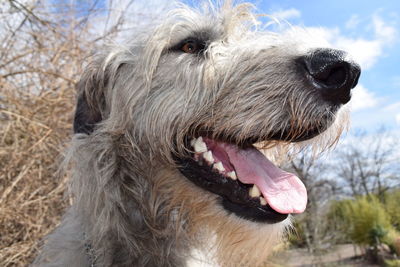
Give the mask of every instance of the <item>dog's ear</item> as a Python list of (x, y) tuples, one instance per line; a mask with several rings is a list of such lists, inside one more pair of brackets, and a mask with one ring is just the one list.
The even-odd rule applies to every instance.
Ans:
[(74, 134), (79, 133), (91, 134), (94, 130), (96, 126), (103, 118), (104, 114), (103, 114), (105, 106), (104, 88), (105, 80), (103, 75), (99, 75), (96, 71), (92, 70), (85, 73), (80, 80), (77, 85), (78, 96), (76, 108), (73, 125)]

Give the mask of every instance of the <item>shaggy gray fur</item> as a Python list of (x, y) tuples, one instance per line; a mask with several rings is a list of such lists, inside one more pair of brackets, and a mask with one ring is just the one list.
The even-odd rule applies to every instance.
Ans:
[[(59, 227), (45, 240), (45, 245), (33, 266), (90, 266), (90, 261), (84, 245), (89, 243), (95, 256), (95, 266), (186, 266), (188, 258), (193, 256), (192, 248), (205, 249), (210, 248), (208, 257), (225, 266), (250, 265), (251, 259), (242, 255), (242, 251), (254, 246), (254, 257), (258, 257), (273, 245), (272, 237), (278, 237), (288, 221), (275, 225), (263, 225), (244, 220), (228, 214), (218, 205), (216, 196), (198, 189), (177, 171), (172, 154), (184, 156), (187, 152), (184, 144), (185, 136), (191, 136), (196, 129), (212, 129), (214, 134), (240, 142), (256, 132), (261, 142), (280, 129), (291, 128), (294, 136), (316, 125), (322, 125), (321, 114), (329, 114), (330, 129), (307, 143), (293, 145), (288, 142), (264, 144), (272, 153), (292, 151), (311, 143), (317, 148), (325, 148), (335, 141), (343, 125), (342, 113), (333, 114), (327, 104), (320, 102), (317, 95), (310, 90), (304, 90), (304, 78), (299, 75), (293, 62), (295, 58), (308, 52), (310, 47), (304, 40), (311, 38), (302, 31), (294, 29), (282, 35), (257, 29), (256, 18), (251, 12), (251, 6), (244, 4), (234, 7), (226, 4), (220, 7), (209, 6), (200, 12), (183, 6), (169, 13), (160, 25), (146, 30), (147, 34), (136, 38), (129, 48), (115, 47), (98, 56), (87, 68), (78, 86), (80, 97), (76, 121), (77, 130), (65, 162), (71, 169), (71, 192), (74, 204), (65, 215)], [(206, 50), (198, 54), (191, 54), (172, 49), (187, 37), (200, 38), (206, 42)]]

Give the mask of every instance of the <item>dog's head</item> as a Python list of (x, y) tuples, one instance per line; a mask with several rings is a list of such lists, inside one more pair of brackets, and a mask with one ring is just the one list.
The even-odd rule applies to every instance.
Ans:
[(183, 7), (170, 12), (165, 21), (134, 42), (129, 49), (113, 49), (91, 65), (80, 83), (80, 93), (74, 126), (75, 132), (92, 135), (98, 132), (118, 133), (129, 139), (132, 145), (132, 153), (149, 159), (148, 167), (155, 167), (152, 171), (152, 182), (165, 184), (172, 183), (179, 184), (180, 189), (171, 189), (170, 198), (172, 202), (185, 202), (193, 217), (204, 215), (241, 221), (237, 226), (247, 221), (269, 224), (285, 220), (290, 213), (299, 213), (305, 210), (307, 201), (306, 190), (303, 184), (297, 177), (278, 168), (253, 145), (260, 144), (262, 148), (298, 146), (311, 142), (324, 147), (336, 141), (345, 123), (341, 108), (350, 100), (351, 90), (357, 83), (360, 73), (360, 67), (348, 58), (346, 52), (322, 47), (311, 47), (305, 40), (312, 37), (301, 31), (292, 30), (282, 34), (257, 30), (256, 18), (250, 11), (250, 5), (243, 4), (236, 7), (225, 5), (218, 10), (210, 8), (205, 12), (199, 12)]

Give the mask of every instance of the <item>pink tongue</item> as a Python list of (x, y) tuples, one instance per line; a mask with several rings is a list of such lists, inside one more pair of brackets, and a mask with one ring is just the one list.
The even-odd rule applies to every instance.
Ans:
[(239, 149), (236, 146), (224, 143), (225, 144), (221, 144), (228, 155), (230, 163), (234, 166), (239, 180), (246, 184), (256, 184), (271, 208), (278, 212), (283, 214), (296, 213), (301, 213), (305, 210), (307, 202), (307, 192), (305, 187), (299, 178), (292, 174), (284, 171), (278, 168), (263, 155), (260, 151), (255, 148)]

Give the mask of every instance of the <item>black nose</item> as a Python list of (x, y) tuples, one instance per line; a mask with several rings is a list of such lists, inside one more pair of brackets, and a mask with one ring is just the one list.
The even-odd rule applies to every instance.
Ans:
[(341, 50), (327, 49), (316, 49), (307, 55), (300, 58), (301, 61), (305, 67), (308, 77), (311, 82), (312, 86), (319, 90), (324, 100), (337, 104), (345, 104), (350, 100), (351, 96), (350, 90), (356, 86), (361, 72), (360, 66), (356, 63), (348, 59), (346, 59), (347, 53)]

